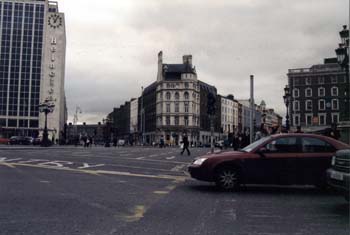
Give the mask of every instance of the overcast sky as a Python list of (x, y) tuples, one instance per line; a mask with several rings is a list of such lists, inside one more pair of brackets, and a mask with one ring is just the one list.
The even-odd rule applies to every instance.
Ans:
[(340, 40), (338, 33), (349, 20), (349, 0), (343, 0), (221, 0), (83, 0), (59, 0), (59, 10), (65, 13), (67, 37), (66, 76), (65, 80), (69, 117), (69, 121), (72, 121), (76, 106), (80, 106), (83, 112), (79, 117), (79, 122), (95, 123), (102, 120), (112, 109), (141, 94), (141, 86), (145, 87), (156, 80), (157, 66), (157, 53), (162, 49), (164, 63), (182, 63), (182, 54), (193, 54), (193, 63), (197, 68), (198, 79), (216, 86), (220, 95), (232, 94), (238, 99), (245, 99), (249, 97), (249, 74), (255, 75), (255, 103), (265, 100), (269, 108), (273, 108), (284, 117), (283, 88), (287, 82), (286, 74), (290, 68), (309, 67), (323, 62), (323, 58), (335, 56), (335, 50)]

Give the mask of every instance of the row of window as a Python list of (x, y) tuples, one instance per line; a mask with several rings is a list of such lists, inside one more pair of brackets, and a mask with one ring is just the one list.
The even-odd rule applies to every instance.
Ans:
[[(171, 98), (171, 94), (170, 92), (166, 92), (165, 97), (167, 100), (171, 100), (172, 96)], [(179, 100), (180, 98), (180, 94), (179, 92), (175, 92), (174, 96), (175, 100)], [(189, 94), (186, 90), (186, 92), (184, 92), (184, 99), (187, 100), (189, 99)], [(193, 98), (196, 98), (197, 97), (195, 93), (192, 94)], [(162, 98), (162, 93), (159, 93), (159, 98)]]
[[(339, 95), (339, 91), (338, 87), (335, 86), (331, 88), (331, 96), (337, 96)], [(326, 89), (323, 87), (319, 87), (318, 90), (318, 96), (321, 97), (325, 96), (326, 94)], [(311, 89), (310, 87), (305, 89), (305, 97), (311, 97), (313, 96), (312, 87)], [(294, 88), (293, 91), (293, 97), (296, 98), (300, 97), (300, 90), (298, 88)]]
[[(179, 88), (181, 87), (180, 83), (163, 83), (163, 88)], [(184, 84), (184, 88), (186, 88), (186, 89), (191, 87), (192, 88), (197, 89), (195, 88), (199, 89), (199, 85), (195, 84), (197, 83), (192, 83), (186, 82), (184, 83), (182, 84)]]
[[(172, 118), (170, 116), (166, 116), (165, 119), (165, 124), (169, 126), (171, 125), (175, 125), (176, 126), (180, 125), (180, 117), (178, 116), (176, 116)], [(189, 117), (187, 116), (183, 116), (185, 117), (181, 117), (181, 120), (184, 126), (189, 126)], [(198, 118), (194, 116), (192, 118), (194, 125), (198, 126), (199, 124), (199, 118)], [(162, 117), (158, 117), (157, 122), (158, 122), (157, 125), (162, 125)], [(173, 121), (173, 122), (171, 121), (172, 119)]]
[[(338, 110), (339, 108), (339, 100), (337, 99), (332, 99), (330, 103), (325, 103), (327, 102), (323, 99), (319, 99), (321, 100), (318, 100), (318, 110), (326, 110), (326, 108), (330, 108), (333, 110)], [(306, 100), (305, 103), (305, 110), (308, 111), (312, 111), (313, 109), (313, 101), (311, 100)], [(296, 100), (297, 101), (293, 101), (293, 111), (300, 111), (300, 101)]]
[(339, 82), (345, 82), (345, 80), (343, 76), (338, 76), (332, 75), (334, 76), (322, 77), (318, 77), (317, 80), (313, 78), (309, 77), (305, 78), (293, 78), (293, 85), (306, 85), (323, 84), (330, 83), (335, 84)]
[[(190, 103), (186, 102), (184, 104), (184, 112), (187, 113), (189, 112), (189, 104)], [(180, 111), (180, 105), (179, 103), (175, 103), (174, 112), (177, 113)], [(166, 105), (166, 112), (169, 113), (171, 112), (171, 105), (172, 104), (168, 103)], [(192, 110), (196, 110), (197, 106), (196, 104), (192, 104)]]
[[(314, 117), (313, 114), (305, 114), (305, 124), (306, 126), (317, 125), (326, 125), (327, 123), (327, 114), (325, 113), (319, 113), (318, 116)], [(294, 125), (297, 126), (301, 125), (301, 118), (300, 114), (293, 114)], [(332, 113), (331, 115), (331, 119), (329, 123), (339, 123), (339, 113)]]
[[(39, 127), (39, 123), (38, 120), (22, 120), (12, 119), (8, 119), (8, 127), (24, 127), (33, 128), (37, 128)], [(0, 123), (2, 126), (6, 126), (6, 119), (0, 119)], [(35, 116), (34, 116), (32, 117), (37, 117)]]

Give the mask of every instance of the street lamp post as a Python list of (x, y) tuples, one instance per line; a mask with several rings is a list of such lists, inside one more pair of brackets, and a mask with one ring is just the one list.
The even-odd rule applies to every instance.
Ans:
[(290, 90), (288, 85), (286, 85), (286, 88), (285, 86), (284, 91), (285, 93), (283, 97), (285, 105), (286, 105), (286, 127), (287, 133), (290, 129), (289, 120), (289, 111), (290, 99), (291, 95), (290, 94)]
[(45, 114), (45, 124), (43, 134), (43, 139), (41, 145), (43, 147), (48, 147), (49, 145), (48, 135), (47, 122), (47, 115), (52, 112), (53, 112), (55, 105), (53, 103), (46, 99), (43, 103), (39, 104), (39, 111)]
[(343, 140), (347, 142), (348, 143), (350, 143), (350, 89), (349, 66), (349, 30), (348, 30), (346, 25), (344, 25), (343, 30), (339, 32), (340, 37), (341, 39), (341, 43), (340, 43), (338, 48), (335, 50), (337, 57), (338, 62), (341, 67), (345, 72), (346, 78), (344, 96), (345, 94), (345, 109), (340, 118), (340, 125), (339, 125), (342, 130), (342, 132)]
[(343, 30), (339, 32), (342, 41), (339, 45), (339, 47), (335, 50), (337, 55), (338, 62), (342, 68), (345, 72), (346, 76), (346, 85), (345, 94), (346, 98), (345, 111), (344, 117), (345, 117), (344, 121), (348, 121), (350, 114), (349, 115), (350, 105), (349, 98), (350, 94), (349, 90), (350, 86), (349, 75), (349, 30), (348, 30), (346, 25), (343, 25)]

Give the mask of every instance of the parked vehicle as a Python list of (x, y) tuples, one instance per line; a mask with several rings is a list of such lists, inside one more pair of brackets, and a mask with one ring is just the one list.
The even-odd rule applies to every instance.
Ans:
[(0, 144), (7, 144), (5, 145), (9, 144), (9, 139), (7, 138), (0, 138)]
[(33, 145), (41, 145), (42, 141), (41, 138), (34, 138), (33, 141)]
[(330, 186), (338, 191), (343, 194), (346, 200), (349, 201), (350, 193), (349, 191), (350, 187), (350, 149), (346, 149), (348, 150), (341, 150), (337, 151), (335, 155), (332, 159), (332, 166), (331, 168), (327, 170), (327, 181)]
[(31, 137), (16, 136), (12, 136), (9, 141), (10, 144), (13, 145), (29, 145), (33, 144), (33, 138)]
[(208, 154), (195, 159), (188, 169), (191, 176), (196, 179), (205, 181), (214, 182), (221, 188), (227, 190), (235, 189), (242, 184), (265, 184), (288, 185), (296, 184), (301, 185), (309, 185), (326, 186), (326, 171), (331, 165), (331, 159), (337, 150), (350, 148), (349, 145), (328, 137), (311, 134), (294, 134), (281, 134), (265, 137), (249, 145), (240, 151), (221, 152), (216, 154)]

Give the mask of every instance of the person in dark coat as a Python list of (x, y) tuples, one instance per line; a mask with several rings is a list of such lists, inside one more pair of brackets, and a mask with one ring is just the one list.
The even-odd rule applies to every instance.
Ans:
[(181, 153), (181, 155), (183, 154), (186, 149), (189, 157), (190, 154), (189, 147), (189, 143), (187, 135), (184, 135), (183, 138), (183, 149)]

